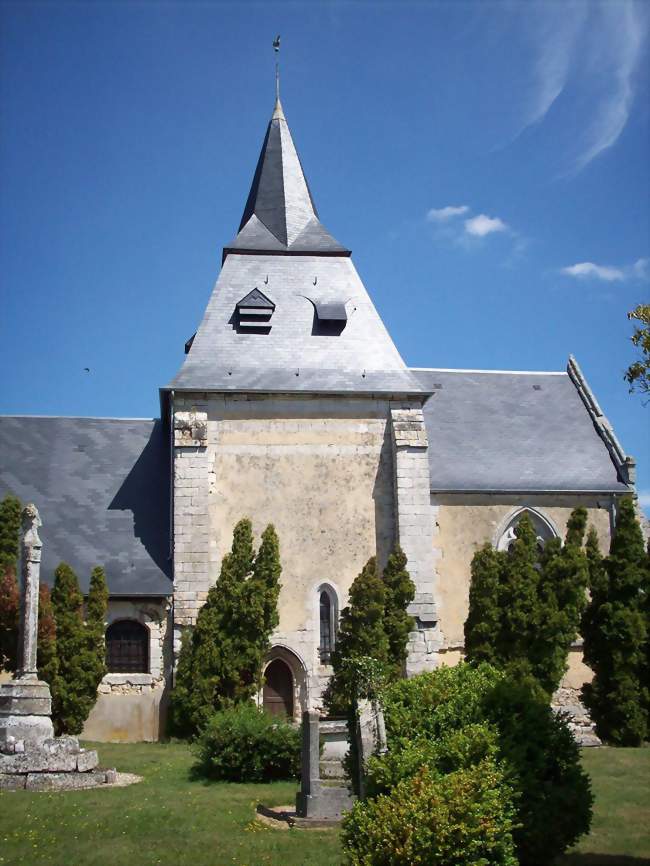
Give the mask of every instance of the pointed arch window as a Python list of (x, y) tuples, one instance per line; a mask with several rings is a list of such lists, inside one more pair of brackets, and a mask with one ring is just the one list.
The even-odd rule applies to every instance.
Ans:
[(329, 587), (322, 587), (319, 592), (319, 650), (320, 660), (322, 664), (330, 664), (331, 656), (335, 643), (338, 618), (338, 609), (336, 596), (333, 590)]
[(525, 513), (528, 516), (533, 526), (536, 535), (539, 553), (543, 552), (544, 547), (549, 540), (559, 536), (552, 524), (541, 513), (529, 508), (521, 508), (512, 515), (501, 532), (497, 540), (496, 546), (498, 550), (505, 551), (509, 551), (516, 540), (516, 527)]

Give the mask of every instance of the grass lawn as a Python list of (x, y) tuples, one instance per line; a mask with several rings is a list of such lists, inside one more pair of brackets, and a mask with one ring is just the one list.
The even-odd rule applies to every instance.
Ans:
[[(207, 784), (190, 778), (191, 756), (188, 747), (178, 744), (99, 745), (101, 764), (144, 776), (144, 782), (127, 788), (53, 794), (16, 792), (0, 794), (0, 866), (42, 866), (156, 866), (312, 866), (336, 866), (340, 861), (340, 848), (336, 831), (272, 830), (255, 821), (255, 804), (280, 805), (294, 801), (296, 784), (254, 785)], [(570, 855), (564, 859), (562, 866), (650, 866), (650, 808), (648, 790), (650, 775), (650, 749), (634, 750), (586, 750), (584, 761), (595, 782), (596, 808), (592, 834)]]
[(595, 802), (591, 833), (581, 841), (574, 851), (562, 859), (562, 866), (650, 866), (650, 748), (628, 749), (599, 748), (583, 750), (583, 763), (592, 780)]

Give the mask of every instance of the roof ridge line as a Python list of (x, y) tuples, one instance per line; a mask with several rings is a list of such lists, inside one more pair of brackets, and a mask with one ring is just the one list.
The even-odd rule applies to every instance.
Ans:
[(609, 420), (602, 410), (581, 369), (574, 355), (569, 355), (567, 366), (567, 372), (592, 420), (593, 424), (608, 450), (611, 458), (623, 482), (634, 488), (635, 484), (636, 464), (634, 458), (626, 453), (618, 439)]
[(480, 369), (462, 368), (444, 368), (422, 367), (409, 367), (408, 369), (415, 371), (446, 372), (483, 373), (514, 375), (545, 375), (564, 376), (568, 375), (567, 371), (533, 371), (511, 370)]

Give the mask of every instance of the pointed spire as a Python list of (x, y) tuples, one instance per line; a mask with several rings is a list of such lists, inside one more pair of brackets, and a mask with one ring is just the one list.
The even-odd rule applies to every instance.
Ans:
[[(321, 224), (286, 120), (279, 95), (277, 91), (274, 110), (268, 126), (237, 236), (224, 250), (224, 255), (231, 251), (282, 252), (349, 255), (349, 251), (335, 240)], [(279, 92), (279, 82), (276, 78), (276, 86)]]

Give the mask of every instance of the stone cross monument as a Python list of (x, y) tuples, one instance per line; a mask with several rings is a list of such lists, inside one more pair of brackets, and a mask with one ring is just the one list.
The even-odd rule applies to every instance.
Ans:
[(22, 560), (22, 586), (18, 667), (17, 680), (38, 680), (37, 661), (38, 613), (39, 597), (39, 585), (42, 544), (37, 528), (42, 525), (36, 506), (29, 504), (23, 511), (22, 531), (23, 535), (21, 548)]
[(81, 748), (76, 738), (68, 736), (55, 738), (51, 716), (51, 696), (48, 684), (38, 679), (37, 660), (39, 584), (42, 543), (37, 532), (41, 522), (36, 506), (29, 504), (23, 510), (21, 555), (22, 561), (22, 582), (18, 658), (18, 668), (14, 680), (0, 686), (0, 790), (62, 790), (74, 788), (86, 788), (116, 782), (115, 770), (98, 770), (98, 753)]
[(22, 741), (26, 744), (36, 744), (53, 737), (53, 727), (51, 719), (51, 697), (48, 683), (38, 680), (37, 663), (38, 612), (40, 564), (42, 544), (37, 531), (41, 523), (37, 508), (32, 504), (28, 504), (23, 511), (21, 556), (22, 554), (22, 582), (18, 660), (18, 671), (13, 681), (0, 687), (0, 747), (10, 741)]

